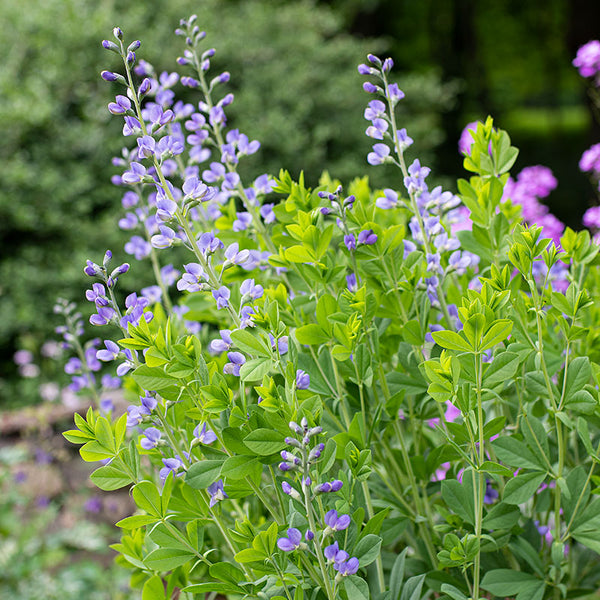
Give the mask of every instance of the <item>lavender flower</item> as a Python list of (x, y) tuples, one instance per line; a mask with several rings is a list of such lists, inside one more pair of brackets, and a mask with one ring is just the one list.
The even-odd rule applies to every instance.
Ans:
[(143, 449), (148, 450), (154, 449), (160, 443), (161, 435), (161, 431), (154, 427), (150, 427), (145, 430), (145, 436), (140, 440), (140, 444)]
[(221, 339), (212, 340), (209, 347), (212, 352), (220, 353), (226, 351), (230, 349), (233, 343), (230, 335), (231, 331), (229, 330), (220, 330)]
[(179, 475), (178, 470), (184, 465), (179, 458), (163, 458), (162, 460), (164, 467), (160, 469), (159, 473), (159, 477), (162, 481), (166, 480), (171, 473), (175, 476)]
[(287, 531), (287, 537), (282, 537), (277, 540), (277, 545), (279, 549), (285, 552), (290, 552), (301, 548), (302, 544), (302, 534), (298, 529), (294, 528), (289, 528)]
[(302, 370), (297, 370), (296, 375), (296, 385), (297, 389), (303, 390), (304, 389), (308, 389), (310, 385), (310, 375)]
[(224, 491), (224, 486), (223, 481), (224, 480), (220, 479), (216, 482), (215, 482), (208, 486), (207, 490), (210, 495), (210, 499), (209, 506), (212, 507), (218, 502), (226, 499), (228, 496)]
[(218, 439), (215, 433), (209, 429), (207, 429), (207, 425), (205, 422), (200, 430), (200, 425), (196, 426), (193, 431), (194, 439), (203, 444), (208, 445), (212, 443)]
[(230, 374), (235, 376), (239, 376), (241, 367), (246, 361), (245, 356), (239, 352), (228, 352), (227, 356), (230, 362), (224, 365), (223, 370), (224, 374)]
[(351, 520), (349, 515), (344, 515), (338, 516), (337, 510), (333, 509), (325, 514), (324, 521), (328, 528), (330, 532), (343, 530), (347, 529), (350, 524)]
[(222, 286), (217, 290), (213, 290), (212, 293), (213, 296), (216, 301), (217, 307), (219, 309), (225, 308), (229, 306), (230, 290), (226, 286)]

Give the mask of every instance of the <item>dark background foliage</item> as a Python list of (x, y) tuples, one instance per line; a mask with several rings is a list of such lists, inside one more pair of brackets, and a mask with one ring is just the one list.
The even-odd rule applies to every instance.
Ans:
[[(435, 168), (440, 182), (463, 174), (455, 143), (465, 123), (492, 114), (500, 126), (508, 130), (521, 152), (517, 168), (536, 163), (550, 166), (559, 179), (559, 187), (550, 199), (551, 209), (569, 225), (578, 227), (581, 215), (593, 199), (593, 190), (576, 165), (583, 150), (600, 137), (589, 116), (583, 83), (570, 63), (579, 45), (599, 36), (600, 5), (592, 0), (497, 0), (488, 3), (471, 0), (343, 0), (291, 2), (218, 0), (153, 0), (140, 3), (119, 3), (108, 0), (25, 0), (0, 4), (0, 22), (4, 24), (0, 68), (0, 156), (3, 166), (0, 206), (0, 407), (35, 401), (34, 387), (19, 384), (11, 360), (15, 350), (23, 346), (35, 351), (57, 323), (50, 310), (57, 295), (80, 301), (88, 284), (81, 271), (86, 258), (99, 259), (106, 248), (112, 248), (120, 259), (125, 236), (115, 226), (121, 193), (109, 183), (115, 171), (109, 160), (121, 149), (120, 122), (107, 113), (106, 104), (118, 90), (98, 78), (102, 68), (117, 68), (116, 57), (102, 50), (100, 43), (118, 23), (130, 39), (142, 39), (140, 54), (160, 70), (173, 70), (182, 46), (172, 33), (180, 18), (196, 12), (212, 46), (218, 48), (214, 66), (229, 69), (236, 100), (229, 113), (232, 122), (251, 137), (262, 141), (262, 151), (244, 166), (254, 176), (265, 171), (275, 174), (283, 166), (296, 175), (304, 168), (312, 185), (323, 169), (345, 181), (355, 175), (368, 173), (375, 186), (399, 186), (396, 175), (387, 169), (371, 169), (364, 160), (370, 145), (362, 115), (367, 99), (355, 68), (368, 51), (394, 56), (395, 75), (406, 95), (400, 119), (416, 142), (413, 154)], [(134, 273), (126, 279), (132, 290), (145, 280)]]

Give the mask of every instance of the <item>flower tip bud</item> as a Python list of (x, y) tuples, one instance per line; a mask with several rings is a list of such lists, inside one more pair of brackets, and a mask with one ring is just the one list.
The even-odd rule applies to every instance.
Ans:
[(380, 66), (381, 64), (381, 60), (376, 56), (370, 53), (367, 56), (368, 61), (375, 65)]
[(121, 41), (123, 40), (123, 32), (120, 27), (114, 27), (113, 30), (113, 34), (115, 38)]
[(110, 82), (115, 82), (118, 78), (117, 74), (106, 70), (101, 72), (101, 76), (103, 80)]

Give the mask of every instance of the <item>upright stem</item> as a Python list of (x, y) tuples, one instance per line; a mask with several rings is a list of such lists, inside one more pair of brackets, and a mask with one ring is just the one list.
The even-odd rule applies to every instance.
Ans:
[[(476, 512), (475, 517), (475, 535), (477, 539), (478, 549), (474, 560), (473, 573), (474, 571), (472, 599), (479, 600), (480, 572), (480, 561), (481, 557), (480, 548), (482, 531), (483, 509), (483, 503), (485, 492), (485, 475), (479, 471), (477, 483), (474, 481), (475, 500), (476, 500), (475, 508)], [(484, 424), (481, 392), (482, 386), (482, 358), (480, 353), (476, 354), (477, 400), (478, 436), (478, 454), (475, 446), (473, 449), (478, 466), (482, 465), (485, 459), (484, 436), (483, 432), (484, 428)], [(473, 470), (473, 477), (475, 481), (475, 473)]]

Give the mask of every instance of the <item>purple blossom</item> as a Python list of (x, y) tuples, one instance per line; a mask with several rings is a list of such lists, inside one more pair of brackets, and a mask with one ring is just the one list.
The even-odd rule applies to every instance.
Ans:
[(388, 85), (388, 96), (394, 106), (398, 102), (405, 97), (404, 93), (399, 87), (397, 83), (393, 83)]
[(198, 263), (190, 263), (183, 266), (186, 272), (184, 273), (182, 277), (177, 283), (177, 289), (180, 291), (197, 292), (203, 289), (202, 279), (206, 280), (207, 276), (204, 271), (203, 267)]
[(149, 305), (149, 301), (143, 297), (138, 297), (135, 292), (130, 294), (126, 297), (125, 304), (127, 310), (120, 320), (121, 327), (126, 328), (129, 322), (133, 324), (131, 325), (137, 326), (142, 315), (145, 317), (146, 322), (150, 322), (154, 315), (149, 311), (144, 314), (144, 309)]
[(600, 143), (592, 146), (584, 152), (580, 160), (579, 165), (579, 169), (584, 172), (589, 172), (600, 173)]
[(89, 321), (92, 324), (98, 326), (102, 326), (107, 324), (113, 320), (116, 316), (114, 309), (108, 306), (100, 306), (96, 305), (97, 313), (90, 316)]
[(168, 477), (172, 472), (174, 476), (178, 475), (177, 471), (184, 465), (179, 458), (163, 458), (162, 461), (164, 466), (159, 472), (159, 477), (163, 482)]
[(235, 243), (229, 245), (225, 251), (224, 254), (227, 260), (231, 263), (236, 265), (240, 265), (246, 261), (250, 255), (249, 250), (239, 250), (239, 245), (236, 241)]
[(240, 292), (242, 296), (242, 302), (247, 301), (247, 299), (255, 300), (262, 297), (264, 292), (264, 288), (260, 285), (255, 283), (254, 279), (245, 279), (240, 286)]
[(115, 360), (119, 355), (121, 351), (119, 346), (114, 342), (110, 340), (106, 340), (104, 343), (105, 345), (105, 349), (98, 350), (96, 354), (97, 359), (105, 362), (109, 362)]
[(357, 278), (355, 273), (352, 273), (346, 276), (347, 287), (350, 292), (356, 292), (358, 289)]
[(229, 306), (230, 290), (226, 286), (222, 286), (217, 290), (213, 290), (212, 293), (213, 296), (216, 301), (218, 309), (222, 309)]
[(376, 199), (376, 206), (380, 208), (385, 210), (390, 209), (397, 207), (399, 202), (398, 197), (398, 193), (391, 189), (387, 188), (383, 190), (384, 196)]
[(167, 248), (173, 245), (176, 236), (174, 231), (170, 228), (164, 225), (160, 225), (159, 228), (160, 233), (151, 237), (151, 246), (157, 249), (162, 249)]
[(247, 229), (252, 223), (252, 217), (250, 213), (246, 212), (236, 212), (237, 218), (233, 223), (232, 229), (236, 232), (243, 231)]
[(343, 486), (343, 482), (340, 480), (333, 480), (330, 482), (325, 482), (316, 486), (315, 492), (320, 493), (325, 493), (336, 492), (340, 490)]
[(344, 243), (347, 249), (351, 252), (355, 250), (356, 246), (356, 240), (354, 235), (352, 234), (348, 234), (344, 236)]
[(175, 283), (181, 273), (179, 270), (175, 269), (172, 264), (168, 264), (160, 269), (160, 276), (162, 281), (166, 287), (169, 287)]
[(592, 229), (596, 229), (600, 228), (600, 206), (595, 206), (586, 210), (583, 216), (582, 221), (584, 226)]
[(334, 569), (338, 571), (342, 576), (346, 576), (354, 574), (358, 571), (359, 565), (359, 561), (357, 557), (352, 557), (347, 560), (339, 561), (334, 562)]
[(114, 103), (109, 103), (108, 107), (108, 111), (115, 115), (119, 115), (125, 113), (131, 109), (131, 101), (125, 96), (121, 95), (117, 95)]
[(302, 534), (298, 529), (294, 528), (289, 528), (287, 531), (287, 537), (282, 537), (277, 540), (277, 545), (279, 549), (285, 552), (288, 552), (296, 550), (300, 548), (302, 544)]
[(152, 250), (152, 244), (140, 236), (135, 235), (125, 244), (124, 249), (127, 254), (132, 255), (137, 259), (135, 260), (141, 260), (146, 257), (149, 256)]
[(245, 305), (247, 306), (243, 306), (240, 312), (240, 328), (245, 328), (254, 326), (253, 318), (256, 313), (255, 308), (251, 306)]
[(143, 449), (147, 450), (151, 450), (158, 446), (160, 442), (161, 436), (161, 431), (154, 427), (150, 427), (145, 430), (145, 436), (140, 440), (140, 444)]
[(310, 384), (310, 375), (302, 370), (297, 370), (296, 375), (296, 388), (301, 390), (309, 388)]
[(338, 517), (338, 512), (334, 509), (333, 509), (326, 513), (324, 521), (329, 528), (334, 531), (338, 531), (345, 530), (350, 524), (351, 520), (349, 515), (342, 515)]
[(122, 181), (125, 183), (132, 184), (139, 183), (143, 181), (147, 175), (147, 170), (144, 166), (137, 162), (131, 162), (130, 169), (124, 172), (122, 176)]
[(209, 347), (212, 352), (220, 353), (226, 351), (230, 349), (233, 343), (230, 335), (231, 331), (229, 330), (220, 330), (221, 339), (212, 340)]
[(209, 429), (207, 429), (207, 424), (204, 422), (201, 429), (199, 424), (194, 428), (193, 432), (194, 438), (203, 444), (208, 445), (212, 443), (218, 439), (215, 433)]
[(369, 153), (367, 157), (367, 162), (374, 166), (381, 165), (389, 159), (390, 151), (389, 147), (386, 144), (378, 143), (373, 145), (373, 152)]
[(592, 40), (579, 48), (576, 57), (572, 62), (573, 65), (578, 68), (579, 72), (582, 77), (591, 77), (600, 72), (600, 41), (596, 40)]
[(240, 352), (235, 351), (233, 352), (228, 352), (227, 356), (230, 362), (224, 365), (223, 370), (224, 374), (230, 374), (235, 376), (239, 376), (240, 372), (240, 368), (246, 361), (246, 357)]
[(369, 230), (364, 230), (359, 233), (358, 238), (358, 243), (366, 245), (372, 245), (377, 242), (378, 236), (374, 233), (372, 229), (367, 229)]
[(209, 506), (212, 507), (218, 502), (226, 499), (228, 496), (224, 491), (224, 486), (223, 481), (224, 480), (220, 479), (216, 482), (215, 482), (208, 486), (207, 490), (210, 495), (210, 499)]
[(474, 142), (473, 133), (475, 133), (477, 128), (478, 122), (474, 121), (467, 124), (463, 130), (460, 136), (458, 144), (458, 148), (460, 153), (464, 155), (469, 155), (471, 147)]
[(265, 223), (268, 224), (272, 223), (276, 220), (276, 216), (273, 209), (274, 205), (273, 203), (268, 203), (262, 205), (260, 209), (260, 213)]

